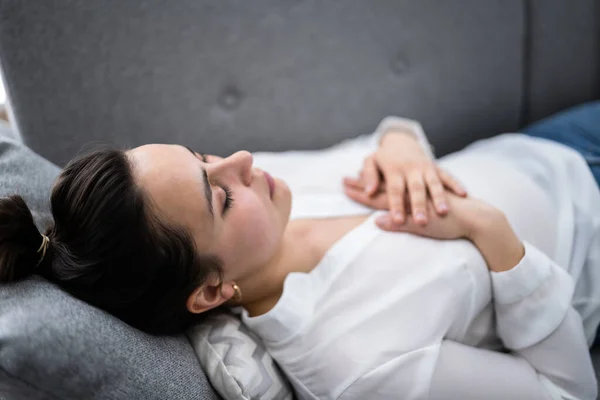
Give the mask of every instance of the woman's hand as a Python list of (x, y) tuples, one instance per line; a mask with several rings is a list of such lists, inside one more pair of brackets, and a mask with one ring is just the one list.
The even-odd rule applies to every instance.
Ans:
[[(453, 212), (447, 215), (440, 216), (433, 213), (430, 222), (425, 226), (416, 223), (413, 218), (409, 217), (406, 223), (402, 225), (394, 224), (387, 214), (376, 219), (377, 225), (383, 229), (401, 232), (406, 232), (437, 239), (458, 239), (462, 238), (470, 240), (478, 249), (485, 259), (489, 269), (495, 272), (500, 272), (510, 270), (520, 262), (524, 255), (524, 246), (512, 229), (505, 215), (498, 209), (480, 200), (472, 198), (461, 198), (449, 193), (447, 197)], [(428, 208), (432, 207), (431, 202), (428, 202)]]
[[(400, 224), (404, 222), (406, 214), (404, 198), (408, 191), (414, 221), (420, 224), (426, 224), (428, 220), (428, 215), (444, 215), (448, 213), (449, 208), (444, 187), (461, 196), (466, 196), (466, 192), (456, 180), (436, 165), (434, 161), (425, 154), (417, 140), (411, 135), (406, 133), (391, 131), (382, 138), (379, 149), (374, 153), (365, 159), (362, 171), (358, 179), (348, 177), (344, 179), (344, 183), (347, 195), (354, 200), (371, 207), (382, 208), (381, 195), (384, 186), (387, 193), (387, 201), (390, 212), (395, 223)], [(428, 191), (435, 209), (427, 209), (426, 205)], [(357, 192), (358, 187), (364, 187), (363, 194)]]
[[(391, 219), (389, 214), (384, 215), (377, 218), (376, 223), (381, 229), (389, 231), (406, 232), (428, 237), (445, 240), (462, 238), (471, 239), (475, 236), (475, 233), (485, 229), (483, 227), (485, 221), (490, 221), (496, 218), (501, 212), (490, 205), (480, 200), (470, 197), (464, 198), (448, 193), (447, 198), (448, 204), (452, 208), (452, 212), (445, 215), (440, 215), (434, 212), (432, 201), (428, 201), (426, 205), (427, 210), (431, 215), (429, 222), (425, 225), (419, 224), (409, 210), (408, 216), (406, 222), (401, 225), (397, 224)], [(410, 207), (407, 197), (405, 198), (406, 206)]]

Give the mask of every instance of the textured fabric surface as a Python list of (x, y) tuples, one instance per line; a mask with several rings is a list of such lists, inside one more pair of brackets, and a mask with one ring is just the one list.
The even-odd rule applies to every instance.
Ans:
[(528, 60), (526, 73), (528, 84), (525, 91), (524, 123), (535, 121), (573, 105), (600, 98), (600, 0), (590, 0), (566, 1), (560, 0), (532, 0), (524, 2), (529, 8), (527, 14), (527, 44), (529, 51), (526, 56)]
[(60, 171), (58, 167), (24, 146), (12, 137), (13, 133), (7, 124), (0, 121), (0, 197), (18, 194), (24, 198), (28, 205), (40, 230), (46, 229), (51, 222), (49, 195), (52, 183)]
[(170, 142), (188, 145), (200, 151), (224, 155), (239, 149), (269, 150), (321, 148), (368, 131), (387, 115), (401, 115), (422, 121), (439, 155), (482, 136), (518, 128), (521, 102), (523, 17), (521, 1), (438, 0), (317, 1), (275, 0), (184, 0), (166, 3), (162, 0), (92, 2), (84, 0), (63, 0), (59, 4), (40, 0), (0, 0), (0, 56), (7, 87), (24, 141), (40, 154), (61, 165), (89, 141), (108, 141), (130, 146), (151, 142)]
[[(153, 337), (142, 333), (103, 312), (73, 298), (41, 278), (34, 277), (25, 281), (0, 285), (0, 399), (146, 399), (218, 399), (210, 386), (186, 337), (182, 335), (174, 337)], [(29, 207), (33, 209), (38, 224), (42, 229), (51, 221), (48, 210), (48, 197), (50, 185), (60, 169), (11, 139), (0, 136), (0, 198), (17, 192), (25, 197)], [(0, 124), (0, 135), (5, 127)]]
[(187, 335), (210, 381), (223, 398), (229, 400), (249, 400), (253, 399), (270, 400), (292, 400), (294, 396), (291, 386), (275, 362), (269, 354), (263, 342), (241, 322), (237, 315), (223, 313), (212, 317), (188, 331)]

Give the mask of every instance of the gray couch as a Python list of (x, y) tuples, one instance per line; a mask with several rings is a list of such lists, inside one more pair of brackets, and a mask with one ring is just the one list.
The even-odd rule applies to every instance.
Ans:
[[(475, 139), (517, 129), (565, 107), (600, 97), (600, 0), (334, 0), (330, 1), (302, 0), (182, 0), (94, 1), (0, 0), (0, 61), (18, 137), (32, 150), (61, 166), (91, 140), (130, 146), (151, 142), (181, 143), (202, 151), (225, 155), (237, 149), (271, 150), (319, 148), (372, 130), (383, 116), (394, 114), (421, 120), (439, 155), (455, 150)], [(189, 399), (216, 398), (188, 343), (183, 336), (156, 338), (137, 332), (115, 319), (68, 296), (49, 283), (36, 278), (16, 284), (0, 286), (0, 398)], [(11, 151), (41, 164), (48, 178), (39, 182), (40, 193), (47, 190), (47, 181), (59, 171), (12, 141), (1, 145), (1, 155)], [(26, 183), (13, 179), (11, 189), (25, 190)]]

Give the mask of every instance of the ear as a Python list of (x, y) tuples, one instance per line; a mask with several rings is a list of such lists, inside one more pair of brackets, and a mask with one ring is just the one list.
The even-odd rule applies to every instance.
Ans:
[(188, 298), (186, 305), (188, 311), (195, 314), (199, 314), (219, 306), (227, 301), (234, 296), (235, 292), (233, 288), (233, 282), (221, 283), (217, 277), (211, 277), (205, 283), (194, 290)]

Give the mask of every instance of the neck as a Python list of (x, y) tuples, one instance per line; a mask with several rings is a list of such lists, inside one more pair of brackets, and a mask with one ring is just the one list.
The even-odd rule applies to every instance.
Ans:
[(309, 226), (290, 223), (284, 232), (280, 246), (274, 257), (254, 274), (238, 283), (242, 292), (242, 305), (249, 313), (251, 317), (263, 314), (270, 310), (278, 301), (283, 291), (283, 284), (286, 277), (290, 272), (310, 272), (318, 263), (320, 258), (318, 248), (310, 238), (311, 230)]

